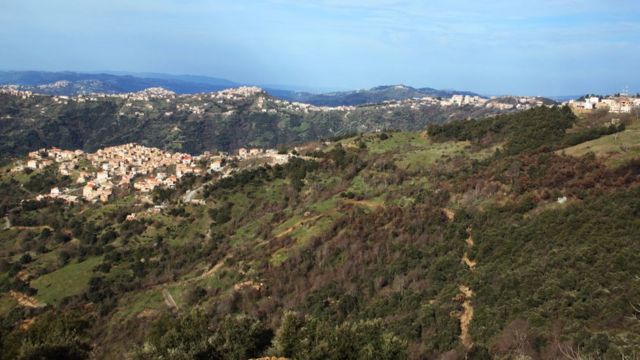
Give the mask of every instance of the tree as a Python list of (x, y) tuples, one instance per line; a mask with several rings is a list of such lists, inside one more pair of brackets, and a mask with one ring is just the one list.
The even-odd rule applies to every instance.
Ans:
[(131, 354), (134, 359), (156, 359), (160, 358), (171, 359), (218, 359), (243, 360), (260, 356), (270, 343), (273, 334), (257, 320), (244, 315), (230, 315), (223, 318), (218, 325), (212, 328), (207, 316), (199, 312), (194, 312), (182, 316), (176, 319), (171, 314), (162, 318), (154, 324), (146, 340), (145, 344), (137, 349)]
[(337, 326), (310, 316), (303, 317), (293, 312), (286, 312), (283, 317), (282, 324), (278, 330), (274, 342), (274, 351), (277, 355), (297, 359), (403, 359), (407, 357), (406, 350), (407, 344), (389, 332), (384, 331), (384, 325), (380, 319), (352, 322), (345, 322)]
[(61, 267), (63, 267), (68, 264), (69, 261), (71, 257), (69, 253), (68, 252), (63, 250), (58, 253), (58, 265)]
[(245, 315), (237, 315), (239, 316), (228, 315), (220, 323), (217, 330), (209, 340), (213, 345), (225, 359), (241, 360), (258, 357), (269, 345), (273, 336), (272, 332), (264, 327), (259, 321)]
[(301, 331), (304, 324), (304, 318), (292, 311), (286, 311), (283, 316), (281, 325), (276, 334), (274, 341), (274, 348), (276, 353), (287, 358), (291, 358), (300, 351), (299, 347), (302, 340), (301, 335), (302, 337)]
[(0, 357), (6, 359), (42, 360), (47, 359), (62, 359), (79, 360), (88, 358), (90, 347), (83, 337), (84, 331), (87, 327), (87, 323), (71, 314), (65, 315), (61, 314), (47, 313), (38, 317), (31, 327), (25, 332), (17, 330), (4, 339), (3, 351)]

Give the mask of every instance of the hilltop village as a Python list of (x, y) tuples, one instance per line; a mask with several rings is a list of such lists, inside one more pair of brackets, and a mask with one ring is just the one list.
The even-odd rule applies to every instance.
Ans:
[(581, 100), (572, 100), (568, 102), (571, 107), (578, 110), (589, 111), (600, 109), (605, 109), (613, 113), (631, 113), (634, 108), (640, 108), (640, 97), (632, 97), (625, 93), (613, 96), (588, 96)]
[[(261, 88), (244, 86), (217, 92), (187, 95), (181, 95), (162, 88), (149, 88), (142, 91), (133, 93), (111, 94), (100, 93), (72, 96), (52, 96), (53, 103), (66, 105), (72, 102), (84, 103), (98, 101), (102, 99), (112, 98), (125, 99), (125, 104), (118, 115), (123, 116), (133, 111), (135, 116), (143, 116), (145, 112), (154, 110), (154, 104), (147, 103), (152, 100), (159, 100), (168, 104), (175, 103), (175, 111), (167, 111), (162, 114), (169, 117), (178, 112), (185, 112), (196, 115), (202, 115), (210, 109), (221, 107), (225, 116), (233, 115), (237, 110), (235, 105), (248, 99), (257, 99), (252, 105), (256, 111), (273, 114), (284, 111), (306, 113), (339, 111), (344, 112), (354, 111), (359, 107), (374, 107), (390, 109), (407, 106), (415, 110), (425, 107), (439, 106), (444, 108), (465, 106), (501, 110), (525, 110), (547, 104), (541, 98), (528, 96), (522, 97), (513, 96), (484, 98), (480, 96), (456, 95), (446, 98), (427, 96), (401, 100), (390, 100), (375, 104), (352, 106), (321, 106), (278, 99), (271, 96)], [(25, 91), (16, 86), (9, 85), (0, 87), (0, 93), (18, 96), (24, 99), (37, 95), (31, 91)]]
[(461, 107), (468, 106), (478, 108), (483, 108), (501, 110), (527, 110), (532, 108), (546, 105), (542, 99), (537, 97), (498, 97), (494, 96), (490, 98), (485, 98), (480, 96), (462, 95), (454, 95), (449, 98), (426, 97), (396, 101), (385, 101), (381, 105), (390, 108), (398, 108), (404, 106), (410, 106), (410, 109), (417, 110), (423, 107), (439, 106), (444, 108), (451, 107)]
[(227, 177), (237, 171), (239, 164), (248, 164), (273, 165), (287, 163), (294, 154), (273, 149), (241, 148), (234, 154), (221, 152), (216, 154), (207, 153), (197, 156), (177, 152), (173, 153), (154, 148), (131, 143), (97, 150), (93, 153), (86, 153), (81, 150), (65, 150), (57, 148), (42, 149), (28, 153), (27, 161), (19, 161), (10, 171), (16, 173), (27, 171), (43, 170), (51, 166), (56, 167), (60, 175), (69, 177), (74, 184), (66, 188), (53, 187), (48, 194), (39, 194), (36, 199), (51, 198), (61, 199), (67, 202), (75, 202), (82, 200), (93, 202), (108, 202), (117, 189), (128, 189), (140, 195), (149, 194), (157, 187), (174, 188), (181, 178), (189, 174), (200, 175), (206, 172), (222, 177)]

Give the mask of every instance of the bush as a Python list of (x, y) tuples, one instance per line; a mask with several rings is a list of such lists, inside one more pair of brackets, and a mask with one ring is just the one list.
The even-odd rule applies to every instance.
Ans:
[(297, 359), (342, 359), (346, 358), (365, 359), (405, 359), (407, 344), (384, 330), (384, 326), (381, 320), (373, 320), (353, 322), (346, 322), (340, 325), (336, 326), (309, 316), (304, 317), (292, 312), (286, 312), (274, 340), (274, 350), (277, 355)]

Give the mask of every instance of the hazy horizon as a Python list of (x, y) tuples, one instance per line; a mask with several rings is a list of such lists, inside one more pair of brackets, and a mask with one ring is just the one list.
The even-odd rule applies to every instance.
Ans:
[(7, 70), (158, 73), (201, 75), (227, 79), (235, 82), (266, 85), (311, 91), (363, 89), (381, 85), (405, 84), (409, 86), (464, 90), (490, 95), (504, 94), (562, 96), (590, 93), (617, 93), (627, 87), (633, 93), (640, 91), (640, 79), (635, 71), (640, 58), (640, 4), (622, 0), (493, 1), (489, 4), (462, 0), (454, 4), (444, 1), (429, 2), (394, 0), (330, 0), (308, 1), (276, 0), (249, 0), (239, 4), (223, 1), (192, 0), (184, 2), (172, 0), (126, 2), (119, 0), (109, 2), (52, 0), (44, 3), (33, 0), (4, 3), (0, 19), (4, 25), (0, 31), (0, 46), (4, 49), (0, 67)]

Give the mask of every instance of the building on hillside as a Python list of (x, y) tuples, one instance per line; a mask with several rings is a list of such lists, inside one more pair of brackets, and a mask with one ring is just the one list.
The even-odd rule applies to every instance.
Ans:
[(459, 106), (461, 106), (464, 102), (464, 96), (462, 95), (453, 95), (451, 98), (451, 102)]
[(101, 182), (105, 182), (109, 180), (109, 173), (106, 171), (96, 172), (96, 181)]
[(155, 187), (160, 185), (162, 182), (158, 179), (154, 177), (146, 177), (134, 183), (134, 189), (135, 189), (141, 192), (146, 193), (151, 192)]
[(591, 104), (596, 105), (599, 103), (600, 103), (600, 98), (595, 96), (593, 96), (588, 98), (584, 101)]
[(630, 113), (634, 107), (634, 100), (628, 97), (613, 97), (611, 98), (603, 99), (602, 102), (604, 106), (608, 107), (610, 112), (615, 113)]
[(109, 183), (99, 185), (95, 183), (90, 181), (83, 188), (82, 192), (82, 196), (88, 201), (96, 201), (107, 202), (113, 191), (113, 186)]
[(216, 171), (214, 172), (220, 171), (223, 167), (223, 161), (220, 159), (219, 159), (212, 161), (212, 162), (209, 169), (211, 170), (209, 171)]

